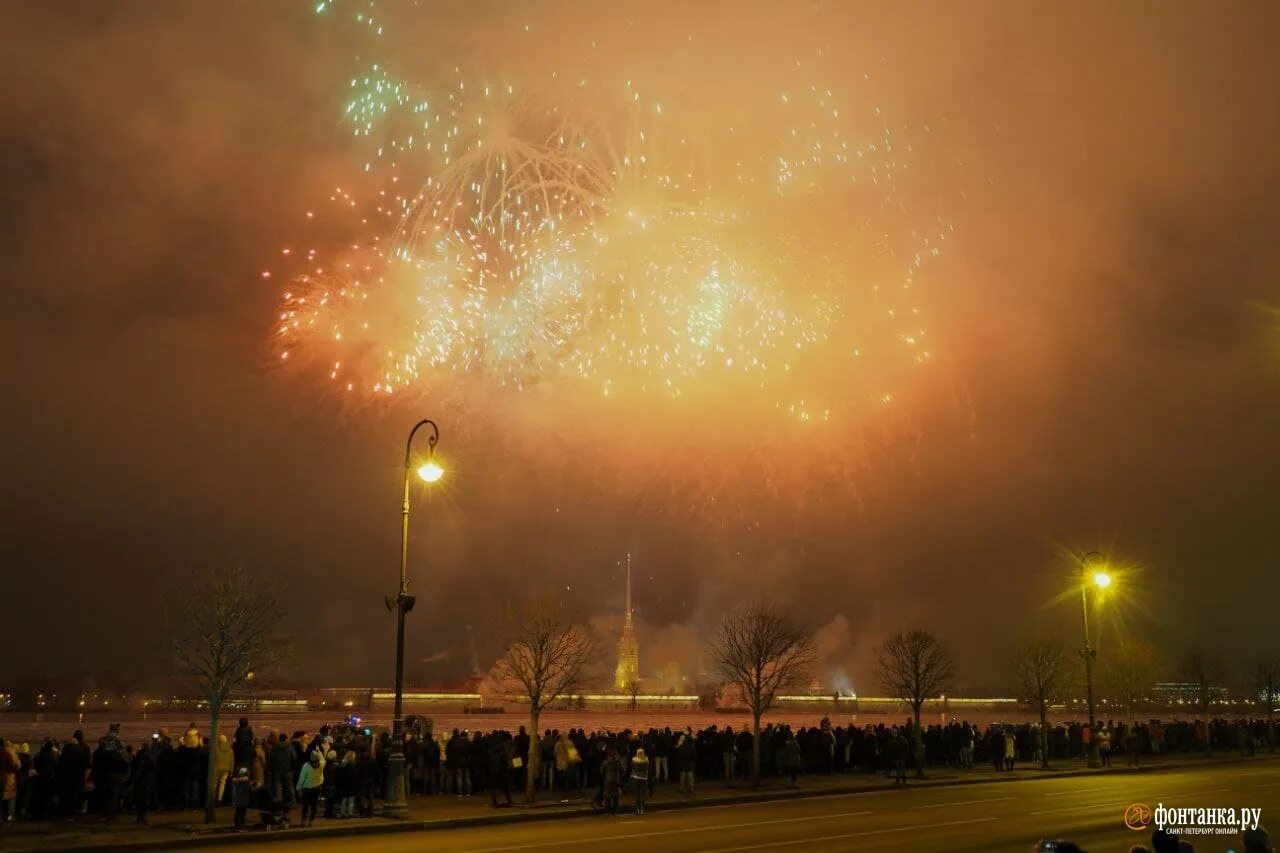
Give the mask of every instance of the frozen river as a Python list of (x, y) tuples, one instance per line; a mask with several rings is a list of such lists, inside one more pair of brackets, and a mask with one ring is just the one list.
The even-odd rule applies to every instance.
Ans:
[[(116, 715), (98, 712), (79, 715), (71, 713), (38, 714), (10, 712), (0, 715), (0, 737), (36, 745), (45, 735), (67, 740), (78, 727), (92, 743), (114, 722), (120, 722), (125, 741), (136, 742), (163, 728), (173, 735), (180, 735), (192, 721), (203, 731), (208, 726), (207, 718), (169, 713), (157, 714), (127, 713)], [(747, 714), (672, 710), (610, 711), (550, 711), (541, 717), (541, 728), (606, 730), (641, 729), (668, 726), (674, 729), (690, 726), (696, 729), (712, 725), (750, 726), (750, 718)], [(415, 712), (432, 719), (436, 729), (514, 729), (528, 723), (527, 710), (514, 708), (509, 713), (465, 714), (455, 710)], [(252, 713), (248, 715), (257, 734), (269, 731), (316, 731), (322, 724), (342, 721), (341, 712), (311, 712), (303, 713)], [(990, 711), (954, 712), (949, 717), (982, 725), (996, 721), (1026, 721), (1032, 718), (1018, 709), (998, 714)], [(901, 721), (906, 714), (875, 713), (829, 714), (832, 725), (863, 725)], [(766, 716), (765, 721), (800, 726), (814, 726), (824, 718), (823, 712), (781, 710)], [(361, 713), (362, 724), (376, 728), (390, 727), (391, 718), (389, 712)], [(241, 714), (232, 713), (222, 718), (220, 728), (229, 735)], [(948, 717), (935, 713), (923, 716), (927, 723), (943, 723)]]

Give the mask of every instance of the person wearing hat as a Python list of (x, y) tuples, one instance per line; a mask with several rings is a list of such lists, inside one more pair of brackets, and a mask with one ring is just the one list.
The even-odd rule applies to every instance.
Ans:
[(308, 761), (304, 763), (298, 777), (297, 788), (302, 804), (302, 819), (301, 826), (306, 827), (312, 825), (316, 815), (324, 778), (323, 772), (323, 758), (319, 750), (312, 752)]
[(339, 762), (336, 750), (330, 749), (324, 754), (323, 779), (323, 795), (325, 802), (325, 817), (330, 819), (338, 817), (337, 811), (340, 801), (338, 790), (338, 782)]
[(83, 731), (76, 729), (71, 741), (64, 745), (59, 756), (56, 774), (59, 784), (59, 809), (63, 817), (74, 817), (84, 811), (85, 779), (90, 767), (91, 754), (84, 740)]
[(248, 767), (241, 767), (236, 770), (231, 783), (231, 798), (234, 809), (234, 827), (237, 832), (246, 829), (246, 816), (252, 800), (252, 787)]

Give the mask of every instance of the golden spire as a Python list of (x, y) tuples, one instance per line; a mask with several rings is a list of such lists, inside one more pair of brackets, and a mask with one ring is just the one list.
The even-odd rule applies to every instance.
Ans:
[(634, 631), (631, 574), (631, 559), (629, 551), (626, 556), (626, 607), (624, 615), (624, 623), (618, 643), (618, 661), (615, 676), (615, 686), (619, 691), (630, 692), (639, 683), (638, 648)]

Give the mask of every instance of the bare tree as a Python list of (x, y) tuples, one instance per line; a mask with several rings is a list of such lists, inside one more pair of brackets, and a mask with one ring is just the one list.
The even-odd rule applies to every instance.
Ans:
[(695, 687), (695, 691), (698, 697), (697, 706), (699, 711), (711, 711), (715, 709), (719, 702), (722, 685), (698, 683)]
[(533, 598), (516, 605), (508, 605), (500, 628), (504, 650), (493, 667), (500, 680), (530, 703), (530, 742), (527, 760), (526, 799), (532, 803), (536, 797), (536, 786), (539, 776), (539, 721), (543, 712), (560, 698), (570, 696), (581, 688), (585, 673), (596, 649), (596, 638), (588, 627), (570, 622), (559, 604), (549, 599)]
[(1219, 692), (1218, 686), (1222, 678), (1222, 669), (1219, 661), (1194, 650), (1183, 661), (1181, 668), (1182, 674), (1195, 685), (1197, 707), (1203, 719), (1205, 730), (1204, 748), (1207, 755), (1212, 755), (1211, 704)]
[(287, 635), (281, 625), (283, 614), (280, 591), (274, 584), (253, 578), (240, 566), (214, 567), (194, 576), (182, 594), (170, 625), (174, 653), (182, 672), (192, 680), (209, 709), (209, 757), (206, 781), (205, 822), (213, 822), (215, 818), (217, 771), (216, 753), (220, 712), (226, 700), (257, 675), (268, 671), (288, 654)]
[(752, 751), (752, 782), (756, 786), (760, 785), (760, 720), (772, 706), (778, 693), (782, 690), (803, 684), (815, 660), (815, 648), (810, 634), (794, 624), (781, 609), (761, 600), (736, 609), (723, 617), (708, 650), (713, 668), (726, 683), (738, 691), (752, 714), (753, 728)]
[(627, 682), (626, 686), (627, 694), (630, 698), (630, 709), (633, 714), (637, 711), (638, 703), (638, 697), (641, 691), (641, 681), (637, 678)]
[(1106, 657), (1102, 673), (1102, 679), (1109, 692), (1126, 710), (1128, 721), (1132, 726), (1138, 706), (1146, 700), (1162, 666), (1160, 655), (1152, 645), (1134, 640), (1130, 640), (1117, 645), (1114, 651)]
[(1258, 701), (1265, 703), (1265, 712), (1267, 723), (1267, 736), (1268, 750), (1273, 753), (1276, 748), (1274, 726), (1274, 716), (1277, 700), (1280, 696), (1280, 655), (1264, 655), (1255, 662), (1253, 683)]
[(932, 632), (920, 628), (894, 633), (877, 649), (876, 666), (883, 689), (892, 696), (908, 703), (912, 708), (914, 724), (913, 728), (914, 750), (917, 777), (924, 777), (923, 744), (921, 726), (921, 711), (925, 700), (940, 696), (951, 684), (955, 675), (954, 662), (949, 652)]
[(1049, 769), (1048, 729), (1047, 714), (1050, 704), (1059, 701), (1066, 691), (1070, 678), (1070, 656), (1059, 642), (1039, 638), (1030, 641), (1015, 652), (1010, 665), (1016, 680), (1016, 685), (1021, 699), (1036, 709), (1040, 720), (1040, 735), (1041, 767)]

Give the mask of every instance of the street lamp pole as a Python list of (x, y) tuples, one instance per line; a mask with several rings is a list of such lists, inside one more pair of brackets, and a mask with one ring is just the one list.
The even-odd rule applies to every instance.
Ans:
[[(404, 817), (408, 810), (406, 786), (403, 722), (403, 687), (405, 616), (414, 606), (415, 598), (408, 594), (407, 561), (410, 511), (410, 474), (412, 467), (412, 445), (417, 431), (424, 426), (429, 427), (428, 441), (428, 460), (432, 456), (439, 437), (437, 425), (431, 420), (425, 419), (417, 423), (410, 432), (406, 445), (403, 487), (401, 545), (399, 587), (395, 598), (386, 598), (388, 609), (394, 608), (397, 614), (394, 703), (391, 750), (388, 759), (386, 789), (382, 815), (389, 817)], [(440, 468), (429, 461), (419, 472), (422, 477), (430, 481), (439, 477)]]
[(1088, 721), (1089, 725), (1089, 740), (1087, 746), (1087, 763), (1090, 768), (1100, 767), (1098, 736), (1096, 729), (1096, 717), (1093, 678), (1093, 664), (1096, 657), (1096, 650), (1092, 647), (1090, 637), (1088, 592), (1090, 584), (1095, 580), (1088, 575), (1088, 567), (1096, 562), (1101, 562), (1101, 555), (1096, 552), (1090, 552), (1083, 560), (1081, 584), (1082, 618), (1084, 645), (1081, 653), (1084, 661), (1086, 680)]

